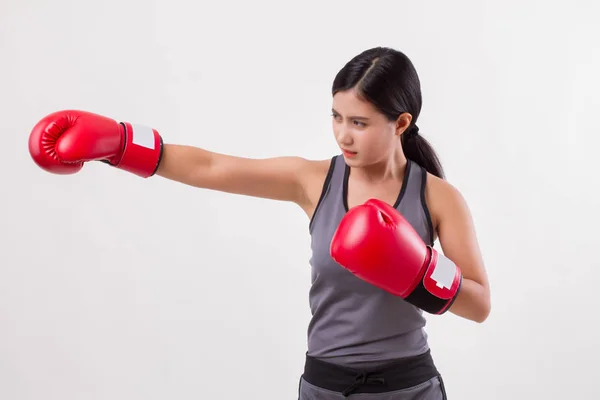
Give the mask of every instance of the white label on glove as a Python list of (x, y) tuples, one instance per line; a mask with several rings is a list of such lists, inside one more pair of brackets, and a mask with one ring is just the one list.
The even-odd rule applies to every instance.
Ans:
[(133, 132), (132, 133), (132, 143), (137, 145), (143, 147), (151, 149), (155, 149), (155, 139), (153, 129), (147, 126), (131, 124)]
[(437, 264), (434, 269), (431, 275), (431, 279), (436, 282), (436, 286), (440, 288), (450, 289), (454, 281), (455, 276), (457, 267), (453, 262), (446, 257), (440, 255)]

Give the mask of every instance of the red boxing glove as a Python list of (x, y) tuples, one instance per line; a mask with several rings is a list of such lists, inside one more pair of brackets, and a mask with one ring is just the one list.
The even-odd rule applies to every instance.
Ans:
[(73, 174), (79, 172), (86, 161), (102, 161), (115, 167), (145, 178), (152, 176), (156, 171), (160, 162), (162, 154), (162, 139), (156, 130), (147, 127), (118, 122), (109, 118), (83, 111), (67, 110), (53, 113), (45, 117), (34, 126), (29, 138), (29, 152), (35, 163), (44, 170), (57, 174)]
[(448, 310), (458, 295), (462, 282), (462, 273), (454, 263), (431, 247), (426, 245), (414, 229), (396, 209), (379, 200), (372, 199), (359, 206), (354, 207), (344, 216), (333, 237), (330, 248), (330, 253), (334, 260), (360, 278), (395, 295), (399, 296), (420, 309), (433, 314), (442, 314)]

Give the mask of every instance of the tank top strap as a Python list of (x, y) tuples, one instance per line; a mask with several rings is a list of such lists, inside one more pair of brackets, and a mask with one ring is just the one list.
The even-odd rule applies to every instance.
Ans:
[(433, 245), (434, 237), (434, 232), (430, 213), (426, 201), (426, 197), (427, 171), (414, 161), (408, 160), (407, 169), (399, 198), (395, 207), (411, 224), (420, 235), (424, 242), (429, 245)]
[(322, 213), (324, 208), (326, 213), (333, 211), (332, 208), (338, 208), (344, 204), (344, 183), (347, 165), (342, 155), (336, 155), (331, 158), (330, 166), (322, 187), (321, 193), (315, 210), (309, 224), (309, 232), (312, 232), (314, 223), (318, 213)]

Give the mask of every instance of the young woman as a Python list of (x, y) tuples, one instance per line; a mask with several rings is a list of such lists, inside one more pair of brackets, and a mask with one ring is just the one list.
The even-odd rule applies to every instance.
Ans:
[[(441, 376), (433, 363), (424, 329), (424, 313), (441, 314), (447, 311), (476, 322), (484, 322), (490, 311), (490, 291), (470, 212), (460, 192), (445, 180), (438, 158), (416, 125), (421, 109), (420, 81), (413, 65), (406, 55), (391, 48), (372, 48), (354, 57), (340, 70), (333, 83), (332, 122), (334, 137), (342, 153), (329, 159), (313, 161), (298, 157), (252, 159), (220, 154), (196, 147), (163, 143), (158, 131), (81, 111), (60, 111), (43, 118), (30, 134), (29, 149), (33, 159), (42, 169), (59, 174), (77, 173), (87, 161), (98, 160), (143, 177), (156, 175), (196, 187), (296, 203), (307, 214), (312, 240), (312, 285), (309, 296), (312, 315), (308, 332), (308, 347), (304, 372), (300, 380), (299, 398), (303, 400), (357, 398), (398, 400), (411, 399), (433, 400), (446, 398)], [(444, 254), (438, 254), (432, 247), (438, 238)]]

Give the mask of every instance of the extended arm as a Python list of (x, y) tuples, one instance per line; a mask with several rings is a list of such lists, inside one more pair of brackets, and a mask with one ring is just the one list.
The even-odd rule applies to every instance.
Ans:
[(294, 202), (308, 210), (311, 206), (306, 189), (314, 175), (322, 174), (322, 161), (309, 161), (300, 157), (277, 157), (262, 159), (252, 159), (221, 154), (196, 147), (163, 143), (162, 137), (156, 129), (115, 120), (101, 115), (79, 110), (64, 110), (47, 115), (35, 125), (29, 139), (29, 150), (34, 161), (45, 170), (57, 174), (73, 174), (79, 172), (87, 161), (102, 161), (117, 168), (145, 178), (157, 175), (192, 186), (237, 194)]

